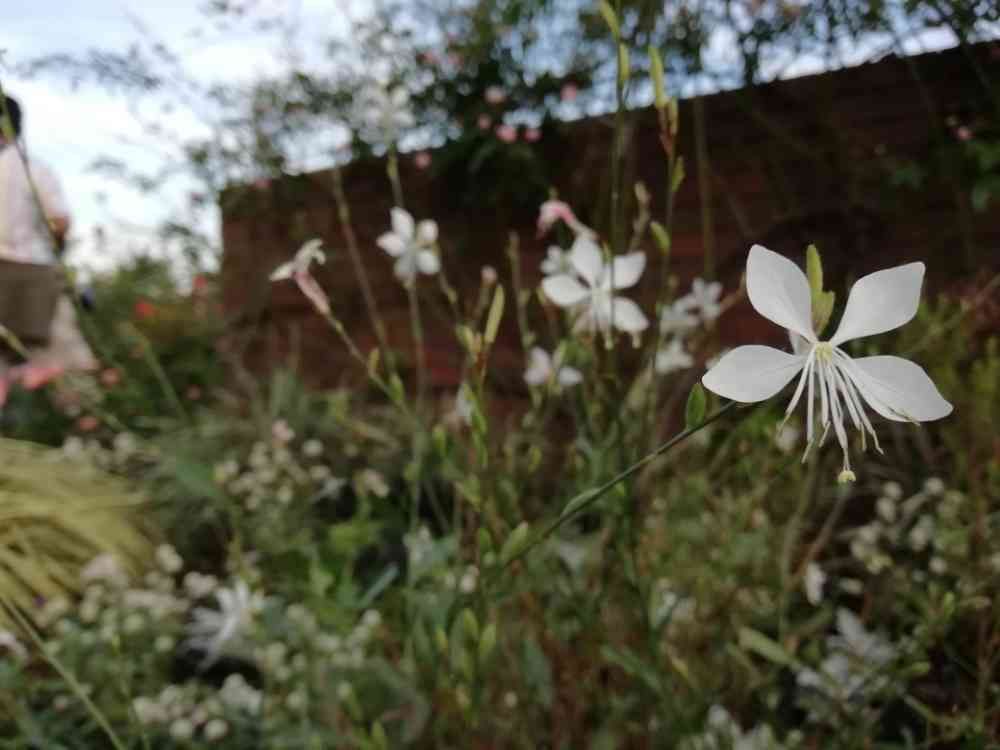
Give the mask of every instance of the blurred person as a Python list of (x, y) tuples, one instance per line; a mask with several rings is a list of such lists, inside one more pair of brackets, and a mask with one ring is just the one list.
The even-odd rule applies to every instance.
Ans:
[(21, 107), (15, 98), (5, 96), (0, 109), (0, 322), (27, 345), (27, 361), (9, 347), (0, 352), (0, 407), (4, 403), (10, 386), (18, 382), (26, 388), (37, 388), (67, 371), (94, 370), (98, 363), (78, 328), (73, 303), (65, 292), (58, 256), (63, 251), (70, 224), (70, 215), (62, 188), (55, 174), (43, 163), (26, 155), (21, 142), (23, 118)]

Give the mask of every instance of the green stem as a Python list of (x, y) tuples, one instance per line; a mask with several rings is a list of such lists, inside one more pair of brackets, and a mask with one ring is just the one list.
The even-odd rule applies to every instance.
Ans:
[(590, 507), (616, 485), (632, 476), (649, 463), (676, 445), (714, 422), (739, 405), (738, 402), (731, 401), (709, 415), (699, 424), (685, 429), (647, 455), (592, 491), (591, 495), (579, 503), (568, 513), (564, 512), (529, 543), (500, 566), (501, 570), (523, 557), (531, 550), (544, 541), (565, 524)]

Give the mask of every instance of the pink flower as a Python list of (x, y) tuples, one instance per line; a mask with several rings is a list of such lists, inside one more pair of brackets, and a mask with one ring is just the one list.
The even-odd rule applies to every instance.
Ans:
[(528, 128), (525, 132), (524, 137), (527, 142), (533, 143), (539, 141), (541, 137), (541, 133), (540, 129), (536, 128)]
[(414, 157), (414, 164), (418, 170), (422, 170), (426, 169), (431, 165), (432, 159), (430, 154), (425, 151), (420, 151)]
[(561, 220), (576, 234), (594, 237), (595, 233), (578, 220), (570, 207), (564, 202), (556, 200), (550, 200), (543, 203), (540, 208), (537, 224), (538, 230), (538, 236), (542, 236), (548, 232), (554, 223)]
[(517, 140), (517, 131), (515, 127), (508, 124), (502, 124), (496, 128), (495, 133), (498, 139), (506, 143), (511, 143)]
[(955, 134), (959, 141), (965, 142), (971, 140), (973, 136), (973, 131), (967, 126), (964, 125), (959, 127), (955, 130)]
[(489, 129), (492, 124), (492, 120), (490, 116), (485, 114), (480, 114), (477, 120), (477, 125), (479, 129), (484, 131)]
[(579, 92), (579, 89), (577, 85), (573, 83), (565, 83), (560, 90), (560, 99), (565, 102), (571, 102), (575, 100)]
[(83, 432), (91, 432), (97, 429), (99, 425), (99, 421), (94, 415), (86, 415), (79, 418), (76, 423), (77, 429)]
[(100, 381), (105, 387), (110, 388), (119, 384), (121, 380), (121, 373), (115, 368), (107, 368), (100, 373)]
[(506, 93), (500, 86), (490, 86), (485, 90), (484, 97), (486, 102), (492, 105), (497, 105), (503, 103), (506, 99)]

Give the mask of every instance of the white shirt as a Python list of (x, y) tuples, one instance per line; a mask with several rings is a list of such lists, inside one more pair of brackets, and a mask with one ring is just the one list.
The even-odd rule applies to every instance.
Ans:
[(54, 173), (41, 161), (30, 157), (28, 167), (44, 211), (44, 218), (41, 213), (18, 151), (13, 144), (0, 148), (0, 258), (21, 262), (50, 264), (55, 262), (53, 240), (44, 219), (69, 215), (63, 191)]

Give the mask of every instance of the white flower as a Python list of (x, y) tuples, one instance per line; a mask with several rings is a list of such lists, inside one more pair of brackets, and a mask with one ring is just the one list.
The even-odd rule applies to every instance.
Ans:
[(706, 283), (702, 278), (695, 278), (692, 284), (692, 291), (674, 304), (682, 310), (696, 310), (706, 322), (713, 320), (718, 317), (721, 311), (719, 300), (723, 286), (718, 282)]
[(390, 210), (392, 231), (384, 233), (376, 240), (379, 247), (396, 259), (394, 270), (396, 277), (405, 284), (411, 284), (415, 279), (418, 272), (429, 275), (436, 274), (440, 268), (440, 261), (433, 249), (438, 237), (438, 226), (433, 220), (422, 220), (416, 225), (412, 216), (402, 208), (396, 207)]
[(813, 606), (817, 605), (822, 601), (823, 595), (823, 589), (827, 576), (819, 565), (814, 562), (810, 562), (806, 568), (803, 584), (807, 599)]
[(654, 365), (655, 371), (659, 374), (663, 375), (689, 368), (693, 363), (693, 358), (684, 348), (683, 342), (679, 338), (675, 338), (657, 352)]
[(219, 609), (215, 610), (197, 606), (193, 611), (194, 620), (189, 627), (188, 646), (205, 651), (205, 661), (210, 664), (215, 661), (225, 650), (238, 643), (252, 622), (253, 616), (262, 606), (262, 597), (256, 594), (252, 594), (247, 584), (241, 580), (237, 580), (232, 588), (220, 588), (216, 592)]
[(409, 109), (409, 93), (405, 88), (399, 87), (388, 89), (380, 84), (369, 89), (363, 99), (363, 106), (362, 117), (370, 127), (380, 130), (387, 139), (394, 140), (400, 131), (413, 126), (415, 122), (414, 118)]
[(228, 725), (223, 719), (215, 718), (207, 722), (204, 728), (204, 733), (205, 739), (211, 742), (221, 739), (228, 733)]
[(553, 381), (560, 387), (570, 387), (582, 382), (583, 376), (577, 369), (561, 365), (561, 359), (558, 355), (554, 358), (547, 352), (539, 347), (533, 347), (529, 353), (529, 365), (524, 375), (525, 381), (530, 385), (538, 386), (547, 384)]
[(81, 581), (85, 583), (94, 582), (104, 582), (115, 587), (126, 587), (129, 581), (129, 577), (115, 556), (109, 553), (104, 553), (92, 559), (81, 571), (80, 575)]
[(582, 234), (577, 236), (570, 251), (570, 261), (575, 272), (583, 284), (571, 275), (564, 273), (546, 277), (542, 284), (545, 295), (558, 306), (572, 308), (579, 306), (574, 330), (580, 332), (601, 333), (609, 343), (612, 326), (633, 335), (633, 340), (638, 344), (638, 334), (649, 326), (648, 320), (639, 307), (631, 300), (617, 296), (616, 291), (635, 286), (644, 270), (646, 259), (644, 253), (638, 252), (616, 257), (611, 263), (604, 263), (600, 249), (590, 237)]
[(9, 631), (0, 631), (0, 648), (8, 651), (12, 653), (19, 659), (27, 659), (27, 651), (14, 634)]
[(328, 297), (311, 274), (310, 267), (313, 262), (321, 264), (325, 263), (326, 257), (322, 250), (322, 239), (312, 239), (303, 244), (291, 261), (285, 263), (274, 270), (270, 276), (270, 281), (277, 281), (291, 279), (296, 282), (303, 293), (322, 314), (329, 314), (330, 310)]
[(219, 692), (219, 698), (224, 705), (231, 709), (244, 711), (250, 714), (257, 714), (261, 707), (263, 699), (262, 693), (251, 686), (242, 675), (235, 673), (228, 676)]
[(877, 437), (864, 408), (864, 403), (885, 418), (896, 421), (922, 422), (941, 418), (952, 412), (952, 405), (944, 399), (922, 368), (909, 361), (895, 356), (849, 357), (839, 346), (847, 341), (888, 331), (907, 323), (916, 313), (924, 268), (923, 263), (912, 263), (870, 274), (857, 281), (851, 290), (839, 328), (828, 341), (819, 341), (813, 329), (809, 283), (795, 263), (756, 244), (750, 252), (747, 264), (747, 290), (752, 305), (759, 313), (789, 330), (802, 345), (794, 355), (763, 345), (740, 346), (729, 353), (701, 379), (706, 388), (724, 397), (746, 404), (770, 399), (799, 374), (799, 382), (785, 415), (790, 415), (805, 392), (807, 405), (807, 452), (813, 444), (815, 401), (819, 399), (819, 422), (823, 429), (820, 445), (832, 425), (845, 459), (840, 481), (854, 480), (849, 461), (845, 416), (861, 432), (863, 448), (869, 434), (879, 449)]
[(566, 274), (571, 274), (573, 271), (569, 252), (564, 250), (555, 244), (547, 248), (547, 256), (542, 262), (540, 267), (543, 274), (547, 275)]
[(696, 327), (698, 323), (697, 317), (691, 314), (682, 299), (663, 309), (660, 315), (660, 331), (664, 334), (684, 334)]
[(183, 560), (172, 545), (166, 544), (162, 544), (156, 548), (155, 555), (158, 564), (167, 574), (174, 574), (180, 571), (183, 566)]

